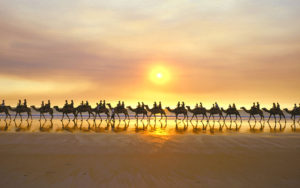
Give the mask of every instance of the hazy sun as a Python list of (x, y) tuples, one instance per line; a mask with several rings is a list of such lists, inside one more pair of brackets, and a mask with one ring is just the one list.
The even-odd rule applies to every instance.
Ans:
[(164, 84), (168, 82), (169, 82), (170, 78), (170, 73), (168, 69), (166, 67), (162, 66), (154, 66), (150, 71), (150, 79), (153, 83), (158, 84)]

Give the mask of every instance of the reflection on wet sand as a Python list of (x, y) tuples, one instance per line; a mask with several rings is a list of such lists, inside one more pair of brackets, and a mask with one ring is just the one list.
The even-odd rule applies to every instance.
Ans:
[(264, 121), (248, 121), (244, 122), (238, 121), (208, 121), (186, 120), (167, 121), (161, 120), (130, 120), (113, 121), (103, 120), (79, 120), (75, 121), (67, 120), (61, 121), (58, 119), (40, 121), (35, 119), (31, 120), (17, 120), (15, 121), (7, 119), (8, 120), (0, 120), (0, 130), (3, 132), (40, 132), (60, 132), (65, 131), (74, 133), (77, 132), (106, 132), (104, 133), (113, 132), (125, 132), (130, 133), (137, 132), (154, 132), (159, 129), (173, 134), (178, 133), (182, 134), (185, 133), (202, 133), (211, 134), (227, 132), (255, 133), (272, 132), (270, 133), (283, 132), (299, 132), (299, 128), (300, 124), (298, 122), (290, 121), (286, 122), (274, 121), (270, 122)]

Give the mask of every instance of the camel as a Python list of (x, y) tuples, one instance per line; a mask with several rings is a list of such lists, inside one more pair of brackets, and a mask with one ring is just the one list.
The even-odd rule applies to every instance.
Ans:
[(6, 120), (8, 116), (11, 120), (11, 115), (9, 114), (8, 107), (6, 106), (0, 106), (0, 113), (5, 113), (6, 116), (5, 119)]
[(270, 115), (268, 119), (268, 123), (271, 117), (271, 116), (275, 116), (274, 117), (276, 123), (276, 115), (279, 115), (280, 118), (279, 121), (283, 118), (282, 117), (285, 119), (285, 123), (286, 121), (285, 115), (284, 115), (282, 110), (278, 108), (274, 108), (274, 107), (269, 110), (265, 108), (262, 108), (264, 111), (269, 113)]
[(166, 107), (167, 110), (172, 113), (175, 113), (176, 117), (176, 122), (178, 118), (179, 113), (180, 114), (183, 114), (184, 116), (183, 120), (187, 118), (188, 118), (188, 114), (187, 113), (188, 111), (183, 107), (178, 107), (174, 109), (169, 108), (171, 107)]
[(83, 120), (83, 118), (82, 113), (87, 112), (88, 112), (89, 116), (87, 119), (87, 120), (90, 119), (91, 113), (95, 118), (95, 114), (94, 116), (93, 111), (90, 105), (85, 104), (81, 104), (83, 105), (79, 105), (76, 109), (75, 107), (76, 111), (77, 114), (76, 115), (77, 117), (79, 113), (81, 116), (81, 120)]
[(248, 122), (250, 122), (252, 116), (255, 120), (256, 123), (256, 120), (255, 115), (259, 115), (261, 117), (260, 121), (263, 120), (264, 120), (264, 118), (263, 111), (257, 108), (252, 108), (249, 110), (248, 111), (245, 107), (241, 107), (241, 109), (243, 109), (246, 113), (250, 114), (250, 116)]
[(123, 113), (125, 116), (124, 122), (126, 119), (130, 119), (129, 118), (128, 110), (120, 106), (118, 107), (112, 108), (111, 104), (109, 103), (107, 104), (109, 108), (112, 112), (112, 117), (114, 117), (115, 113), (119, 118), (120, 121), (120, 116), (118, 115)]
[(110, 116), (109, 117), (109, 112), (108, 108), (105, 107), (107, 106), (98, 106), (94, 108), (92, 108), (93, 113), (94, 112), (95, 112), (94, 121), (96, 120), (97, 116), (97, 114), (102, 121), (101, 115), (99, 114), (104, 113), (105, 113), (107, 117), (108, 120)]
[[(296, 117), (297, 115), (300, 116), (300, 108), (299, 107), (292, 110), (288, 110), (287, 108), (284, 109), (287, 113), (291, 115), (291, 119), (295, 122), (296, 121)], [(298, 123), (300, 120), (299, 118)]]
[(230, 121), (232, 121), (231, 115), (235, 115), (236, 117), (235, 122), (238, 118), (239, 117), (242, 122), (242, 119), (238, 110), (234, 108), (229, 108), (226, 110), (225, 111), (222, 107), (221, 109), (223, 113), (224, 112), (226, 115), (224, 119), (224, 122), (228, 116), (230, 117)]
[(77, 117), (77, 109), (72, 107), (73, 106), (65, 106), (62, 108), (57, 107), (59, 106), (54, 106), (54, 109), (59, 112), (63, 113), (61, 121), (63, 121), (64, 115), (66, 115), (70, 121), (70, 119), (68, 115), (68, 114), (72, 114), (74, 115), (74, 119), (73, 120), (74, 122)]
[(211, 115), (213, 118), (214, 121), (214, 115), (216, 114), (220, 116), (218, 117), (220, 117), (218, 121), (219, 121), (223, 118), (224, 120), (223, 114), (222, 116), (222, 111), (218, 108), (214, 108), (214, 107), (206, 111), (209, 113), (210, 113), (210, 115), (208, 119), (209, 122)]
[(166, 119), (167, 121), (167, 117), (165, 111), (161, 108), (155, 107), (157, 108), (153, 107), (151, 110), (148, 105), (145, 105), (145, 106), (147, 110), (148, 111), (150, 112), (150, 116), (148, 116), (150, 121), (151, 116), (154, 115), (156, 121), (156, 114), (161, 114), (161, 118), (160, 121), (163, 117), (163, 115)]
[(32, 120), (31, 109), (26, 106), (21, 105), (23, 106), (18, 106), (14, 108), (13, 108), (9, 106), (7, 106), (8, 109), (12, 111), (16, 112), (16, 114), (14, 120), (16, 119), (17, 115), (19, 115), (22, 121), (22, 117), (21, 113), (27, 113), (28, 117), (27, 115), (27, 121), (29, 118), (29, 116)]
[(49, 113), (51, 117), (51, 122), (53, 118), (53, 109), (49, 107), (50, 108), (45, 108), (47, 107), (43, 106), (39, 108), (38, 108), (33, 105), (33, 106), (30, 107), (33, 108), (35, 111), (40, 112), (40, 121), (42, 116), (43, 116), (46, 121), (46, 119), (44, 115), (45, 113)]
[(190, 106), (187, 106), (187, 110), (194, 115), (192, 117), (191, 119), (192, 121), (195, 116), (198, 122), (198, 118), (197, 115), (201, 115), (203, 116), (201, 120), (201, 122), (204, 118), (205, 116), (207, 120), (208, 118), (206, 113), (207, 111), (206, 109), (202, 107), (203, 108), (197, 107), (196, 107), (193, 109), (190, 108)]
[(135, 113), (135, 116), (138, 120), (138, 115), (141, 114), (143, 115), (143, 119), (142, 117), (143, 120), (145, 116), (148, 117), (147, 112), (148, 111), (141, 107), (138, 107), (134, 109), (130, 106), (127, 106), (127, 108), (131, 111)]

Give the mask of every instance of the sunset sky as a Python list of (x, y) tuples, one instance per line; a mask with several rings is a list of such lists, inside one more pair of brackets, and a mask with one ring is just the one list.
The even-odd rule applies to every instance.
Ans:
[(82, 99), (94, 103), (102, 98), (111, 101), (124, 100), (131, 104), (142, 101), (152, 104), (154, 100), (161, 100), (164, 105), (175, 105), (179, 99), (191, 104), (202, 101), (206, 107), (217, 101), (223, 106), (235, 101), (239, 105), (250, 106), (253, 101), (259, 101), (265, 106), (270, 106), (273, 101), (288, 107), (300, 102), (300, 1), (292, 0), (220, 0), (216, 1), (206, 0), (197, 1), (193, 0), (111, 0), (107, 1), (93, 0), (53, 0), (49, 1), (33, 0), (1, 0), (0, 5), (0, 97), (6, 100), (8, 104), (16, 105), (18, 99), (28, 98), (28, 104), (40, 104), (41, 100), (51, 99), (53, 104), (63, 105), (65, 99), (73, 99), (77, 105)]

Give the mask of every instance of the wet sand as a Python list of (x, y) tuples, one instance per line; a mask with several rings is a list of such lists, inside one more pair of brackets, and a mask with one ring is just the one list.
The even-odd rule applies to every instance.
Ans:
[(5, 132), (1, 123), (2, 129), (0, 133), (0, 187), (132, 187), (300, 187), (300, 134), (289, 130), (279, 131), (273, 131), (266, 128), (262, 131), (249, 131), (249, 127), (243, 126), (239, 131), (225, 129), (221, 132), (216, 125), (215, 132), (201, 130), (200, 124), (197, 132), (191, 125), (185, 130), (181, 124), (176, 131), (174, 123), (168, 123), (168, 128), (162, 128), (159, 124), (155, 127), (144, 129), (136, 129), (133, 121), (125, 131), (123, 124), (113, 129), (102, 124), (97, 129), (87, 130), (89, 122), (83, 122), (82, 129), (60, 129), (59, 121), (55, 121), (52, 129), (46, 130), (50, 124), (45, 123), (44, 132), (38, 129), (38, 121), (34, 120), (33, 124), (27, 131), (25, 123), (19, 130), (11, 124)]

